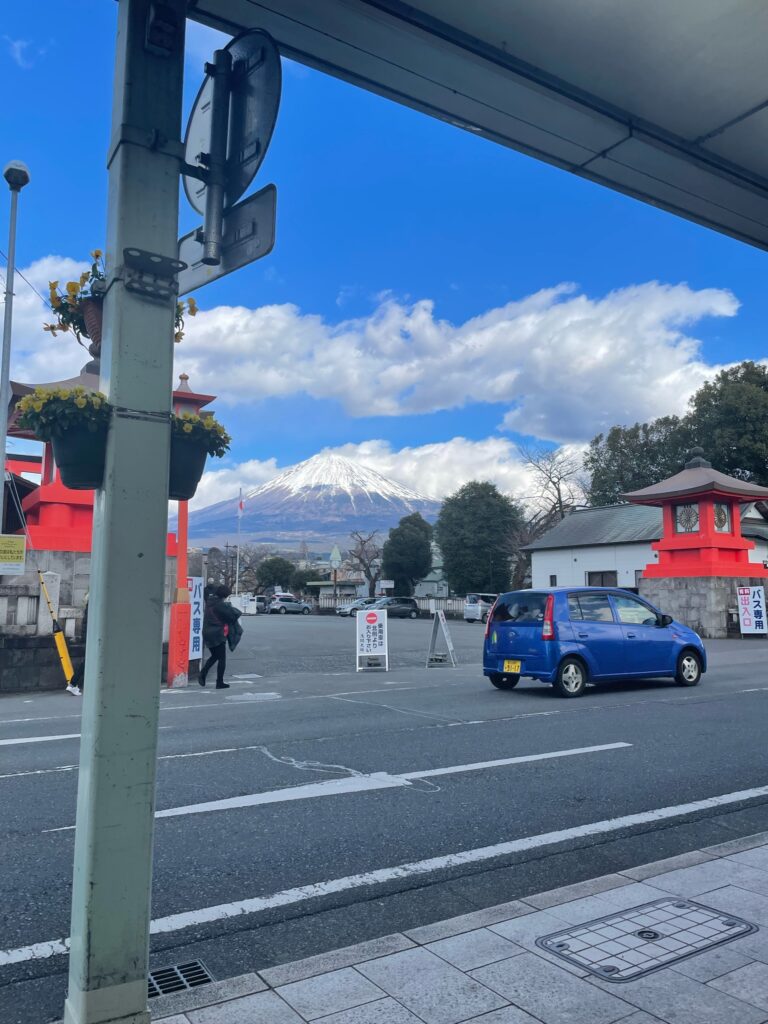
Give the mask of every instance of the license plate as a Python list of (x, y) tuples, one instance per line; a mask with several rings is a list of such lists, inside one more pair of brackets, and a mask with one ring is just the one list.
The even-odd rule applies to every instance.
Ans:
[(519, 674), (521, 670), (521, 660), (504, 660), (503, 665), (503, 671), (506, 673)]

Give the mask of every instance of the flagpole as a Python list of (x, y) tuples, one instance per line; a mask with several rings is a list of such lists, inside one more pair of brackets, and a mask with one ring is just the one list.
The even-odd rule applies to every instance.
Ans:
[(240, 488), (239, 497), (237, 523), (238, 528), (237, 533), (236, 575), (235, 578), (235, 595), (239, 595), (239, 579), (241, 523), (243, 505), (242, 494), (242, 488)]

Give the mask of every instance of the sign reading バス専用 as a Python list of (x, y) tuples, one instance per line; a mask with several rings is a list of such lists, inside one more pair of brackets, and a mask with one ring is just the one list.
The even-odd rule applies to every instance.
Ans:
[(203, 604), (204, 581), (202, 577), (187, 577), (187, 584), (191, 607), (189, 645), (189, 662), (201, 659), (203, 655), (202, 629), (204, 609)]
[(24, 536), (0, 534), (0, 575), (22, 575), (25, 571), (26, 543)]
[(766, 617), (766, 603), (765, 588), (761, 586), (752, 587), (737, 587), (737, 594), (740, 628), (741, 634), (763, 634), (768, 632), (768, 627)]

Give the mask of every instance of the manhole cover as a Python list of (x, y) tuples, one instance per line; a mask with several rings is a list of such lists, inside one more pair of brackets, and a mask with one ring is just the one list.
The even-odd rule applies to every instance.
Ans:
[(189, 989), (212, 982), (214, 980), (203, 963), (198, 960), (159, 969), (150, 972), (148, 978), (148, 994), (149, 998)]
[(673, 897), (662, 899), (601, 918), (537, 939), (538, 946), (576, 966), (608, 981), (619, 982), (631, 981), (712, 948), (758, 930), (756, 926), (740, 919), (694, 902)]

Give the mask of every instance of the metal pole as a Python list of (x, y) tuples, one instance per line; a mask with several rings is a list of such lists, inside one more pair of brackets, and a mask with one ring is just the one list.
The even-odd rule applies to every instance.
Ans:
[(207, 156), (208, 172), (204, 221), (203, 265), (218, 265), (221, 261), (221, 248), (225, 191), (225, 177), (229, 120), (229, 108), (232, 56), (229, 50), (215, 50), (214, 63), (206, 65), (206, 72), (213, 77), (213, 87), (210, 142), (211, 150)]
[[(111, 142), (108, 159), (109, 191), (106, 260), (109, 276), (105, 302), (100, 385), (115, 409), (109, 431), (104, 483), (95, 496), (90, 608), (75, 839), (69, 982), (64, 1024), (149, 1024), (147, 993), (154, 803), (163, 620), (175, 294), (161, 300), (141, 290), (142, 275), (131, 276), (130, 258), (137, 250), (175, 259), (178, 234), (178, 197), (186, 0), (119, 0)], [(152, 272), (160, 285), (171, 265), (154, 260)]]
[(235, 594), (239, 595), (239, 583), (240, 561), (241, 528), (241, 514), (239, 510), (238, 515), (237, 548), (235, 579)]
[(29, 172), (25, 165), (19, 162), (12, 162), (5, 167), (4, 176), (11, 191), (10, 217), (3, 331), (2, 356), (0, 367), (0, 441), (2, 445), (2, 463), (0, 475), (0, 534), (3, 528), (5, 505), (5, 476), (8, 415), (10, 400), (10, 365), (15, 267), (16, 232), (18, 199), (19, 192), (30, 180)]

